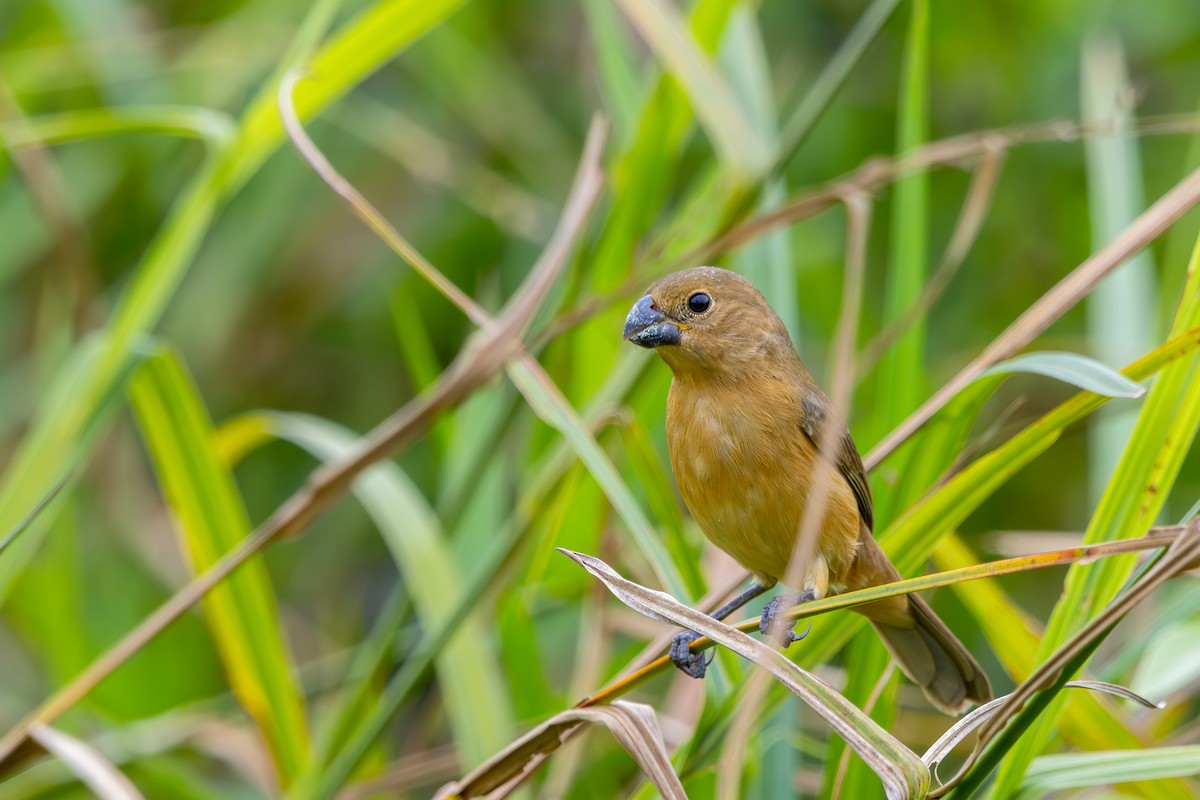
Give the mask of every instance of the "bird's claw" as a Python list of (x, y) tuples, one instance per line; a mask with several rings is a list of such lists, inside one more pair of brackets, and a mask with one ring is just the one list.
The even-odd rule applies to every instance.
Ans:
[(806, 592), (798, 596), (780, 595), (775, 597), (764, 606), (760, 622), (760, 633), (766, 636), (776, 636), (781, 647), (785, 649), (793, 642), (799, 641), (805, 638), (811, 630), (811, 622), (802, 633), (795, 633), (794, 628), (798, 620), (792, 620), (788, 622), (778, 620), (779, 615), (788, 608), (813, 599), (812, 592)]
[(704, 677), (708, 666), (711, 662), (714, 654), (694, 653), (690, 652), (690, 645), (701, 636), (693, 631), (684, 631), (673, 638), (669, 652), (669, 658), (678, 669), (693, 678), (700, 679)]

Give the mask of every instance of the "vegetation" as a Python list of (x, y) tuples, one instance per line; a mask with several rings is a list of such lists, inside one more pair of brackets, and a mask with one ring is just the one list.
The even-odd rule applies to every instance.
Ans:
[[(7, 0), (0, 19), (0, 798), (349, 798), (455, 796), (728, 798), (926, 796), (1191, 798), (1200, 792), (1200, 583), (1186, 570), (1200, 561), (1200, 464), (1191, 453), (1200, 414), (1200, 130), (1200, 7), (1193, 2), (988, 4), (887, 0), (809, 3), (720, 0), (358, 0), (81, 3)], [(656, 275), (704, 262), (750, 276), (788, 323), (804, 361), (843, 408), (871, 473), (878, 539), (910, 582), (797, 608), (812, 631), (784, 653), (697, 614), (737, 590), (746, 575), (704, 541), (676, 495), (664, 447), (665, 366), (619, 340), (625, 312)], [(936, 589), (926, 595), (1010, 699), (956, 722), (931, 710), (848, 606), (890, 592)], [(720, 645), (706, 681), (678, 676), (660, 656), (680, 623)]]

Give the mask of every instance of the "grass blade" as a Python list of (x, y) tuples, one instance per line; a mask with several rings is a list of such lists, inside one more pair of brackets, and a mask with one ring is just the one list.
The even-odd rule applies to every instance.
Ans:
[[(929, 176), (925, 173), (916, 173), (900, 180), (894, 185), (889, 260), (884, 305), (885, 320), (900, 318), (920, 296), (925, 280), (928, 260), (929, 202)], [(929, 77), (930, 10), (928, 0), (913, 0), (910, 7), (900, 91), (898, 128), (896, 143), (897, 156), (901, 158), (925, 143), (928, 137), (929, 119), (928, 81)], [(919, 404), (926, 391), (921, 377), (924, 373), (925, 321), (917, 319), (896, 342), (891, 352), (882, 359), (879, 370), (878, 397), (888, 398), (876, 423), (890, 429)]]
[(1004, 361), (990, 367), (984, 374), (991, 375), (1013, 373), (1034, 373), (1065, 382), (1085, 391), (1116, 398), (1140, 398), (1146, 390), (1107, 365), (1094, 359), (1068, 352), (1051, 352), (1047, 351), (1028, 354)]
[(1200, 774), (1200, 745), (1183, 745), (1171, 747), (1148, 748), (1131, 751), (1119, 751), (1047, 755), (1035, 759), (1027, 773), (1018, 798), (1029, 800), (1072, 789), (1102, 786), (1130, 782), (1194, 776)]
[(900, 4), (900, 0), (874, 0), (861, 16), (851, 32), (824, 68), (816, 81), (786, 123), (773, 171), (779, 171), (790, 162), (849, 75)]
[(605, 107), (612, 119), (618, 143), (622, 148), (632, 143), (635, 136), (642, 89), (637, 67), (630, 45), (621, 29), (619, 19), (610, 0), (584, 0), (583, 5), (588, 21), (588, 27), (596, 57), (601, 86), (606, 101)]
[[(773, 91), (765, 47), (755, 16), (748, 6), (742, 5), (732, 12), (727, 40), (722, 52), (734, 88), (748, 112), (750, 122), (766, 146), (775, 151), (779, 139), (773, 97)], [(800, 318), (796, 269), (789, 230), (777, 230), (756, 239), (732, 255), (732, 268), (750, 279), (771, 301), (773, 307), (788, 328), (794, 343), (799, 344)], [(768, 178), (763, 185), (756, 213), (767, 213), (786, 203), (787, 191), (786, 182), (780, 178)]]
[(70, 479), (69, 473), (41, 499), (17, 525), (0, 539), (0, 555), (26, 530), (35, 522), (38, 517), (66, 486)]
[[(216, 454), (212, 424), (192, 382), (175, 354), (164, 348), (146, 360), (135, 375), (131, 387), (131, 403), (161, 486), (176, 519), (193, 574), (202, 573), (249, 534), (252, 526), (232, 477)], [(296, 681), (294, 665), (284, 637), (270, 578), (262, 560), (252, 560), (205, 599), (204, 610), (235, 696), (257, 724), (269, 746), (282, 784), (288, 785), (309, 762), (310, 743), (301, 690)]]
[(177, 135), (203, 140), (211, 149), (218, 149), (231, 139), (235, 128), (233, 120), (223, 113), (209, 108), (178, 106), (127, 107), (101, 108), (60, 113), (0, 124), (0, 140), (10, 147), (55, 145), (99, 137), (143, 133)]
[(617, 0), (626, 14), (658, 57), (684, 88), (690, 98), (693, 109), (712, 141), (722, 161), (743, 179), (757, 176), (766, 166), (767, 148), (748, 120), (729, 87), (712, 62), (693, 39), (684, 20), (674, 8), (661, 0)]
[(690, 599), (691, 593), (684, 581), (682, 574), (630, 490), (578, 415), (531, 357), (512, 360), (507, 367), (509, 376), (538, 415), (562, 434), (603, 489), (611, 502), (621, 516), (635, 543), (644, 554), (660, 580), (673, 592)]
[[(1144, 201), (1138, 143), (1130, 134), (1135, 122), (1127, 104), (1132, 92), (1120, 42), (1114, 37), (1093, 37), (1084, 44), (1081, 67), (1083, 119), (1085, 123), (1112, 125), (1116, 135), (1090, 138), (1084, 142), (1087, 171), (1088, 203), (1094, 249), (1100, 249), (1116, 237), (1136, 216)], [(1156, 323), (1157, 292), (1155, 263), (1150, 250), (1145, 250), (1132, 257), (1098, 285), (1087, 300), (1087, 335), (1093, 354), (1110, 363), (1123, 363), (1149, 348), (1159, 327)], [(1099, 503), (1107, 482), (1135, 425), (1136, 413), (1133, 409), (1115, 407), (1104, 410), (1089, 423), (1089, 492), (1092, 503)]]
[[(611, 179), (613, 204), (596, 250), (589, 276), (592, 286), (603, 291), (609, 291), (628, 275), (639, 242), (659, 216), (669, 196), (671, 179), (677, 169), (674, 156), (684, 147), (694, 118), (687, 96), (678, 83), (667, 76), (659, 76), (646, 94), (634, 141), (613, 166)], [(734, 2), (730, 0), (698, 0), (690, 15), (690, 31), (699, 47), (706, 53), (714, 52), (724, 33)], [(602, 318), (576, 332), (576, 337), (592, 335), (592, 339), (583, 343), (576, 355), (598, 366), (591, 373), (604, 374), (602, 367), (611, 363), (613, 358), (611, 348), (602, 349), (595, 343), (603, 337), (605, 341), (620, 320)], [(597, 387), (599, 380), (594, 377), (589, 380), (579, 379), (579, 393), (586, 396)]]
[[(356, 481), (353, 490), (380, 531), (408, 589), (417, 616), (427, 630), (435, 628), (445, 620), (458, 601), (464, 566), (456, 563), (435, 512), (405, 474), (395, 464), (383, 463), (371, 467)], [(478, 618), (468, 618), (462, 622), (436, 663), (442, 697), (464, 759), (472, 764), (484, 759), (507, 742), (513, 722), (501, 676), (496, 671), (478, 666), (499, 663), (489, 633)], [(358, 437), (329, 421), (298, 414), (268, 413), (264, 418), (274, 435), (309, 451), (324, 461), (338, 461), (354, 451)], [(322, 763), (327, 765), (338, 753), (323, 753)]]

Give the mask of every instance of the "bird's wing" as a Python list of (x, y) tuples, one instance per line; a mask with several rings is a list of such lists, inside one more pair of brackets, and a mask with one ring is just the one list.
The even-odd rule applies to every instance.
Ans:
[(850, 487), (855, 497), (860, 515), (868, 531), (873, 529), (873, 509), (870, 491), (862, 461), (854, 441), (845, 425), (835, 418), (831, 419), (828, 409), (830, 403), (818, 389), (808, 388), (801, 401), (802, 413), (801, 428), (817, 447), (820, 441), (819, 434), (822, 425), (828, 422), (839, 427), (841, 432), (833, 431), (837, 438), (833, 445), (833, 460), (839, 472)]

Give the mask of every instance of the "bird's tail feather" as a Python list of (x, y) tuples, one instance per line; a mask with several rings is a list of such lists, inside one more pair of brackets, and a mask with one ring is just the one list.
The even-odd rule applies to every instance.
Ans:
[[(914, 625), (903, 627), (876, 620), (871, 621), (885, 645), (906, 675), (921, 688), (931, 703), (948, 714), (960, 714), (969, 704), (986, 702), (992, 695), (987, 677), (973, 657), (919, 596), (907, 595), (909, 609)], [(860, 609), (870, 618), (869, 605)]]

